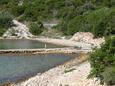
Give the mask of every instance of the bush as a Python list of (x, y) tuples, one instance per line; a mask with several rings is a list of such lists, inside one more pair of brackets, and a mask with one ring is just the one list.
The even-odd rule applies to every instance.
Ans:
[[(96, 77), (100, 79), (101, 83), (105, 83), (111, 85), (115, 84), (115, 79), (113, 79), (115, 75), (115, 68), (114, 70), (115, 62), (115, 36), (114, 36), (107, 38), (107, 39), (105, 43), (105, 44), (102, 45), (100, 49), (97, 49), (93, 52), (92, 53), (90, 56), (89, 62), (90, 60), (91, 68), (92, 68), (90, 74), (88, 78)], [(110, 69), (112, 70), (109, 70)]]
[[(90, 26), (89, 30), (92, 30), (89, 32), (92, 32), (96, 37), (99, 36), (103, 36), (106, 28), (104, 28), (104, 24), (102, 23), (110, 14), (110, 9), (105, 7), (103, 8), (102, 8), (93, 12), (89, 13), (87, 13), (89, 14), (85, 16), (85, 20)], [(102, 16), (102, 14), (103, 14), (103, 15)]]
[(31, 23), (29, 31), (34, 35), (38, 35), (43, 32), (44, 28), (42, 23), (40, 22), (34, 22), (32, 23)]
[(7, 29), (3, 28), (0, 28), (0, 36), (1, 36), (5, 33)]
[(1, 12), (0, 15), (0, 36), (4, 35), (3, 34), (7, 29), (7, 28), (11, 27), (13, 23), (12, 22), (13, 16), (6, 12)]
[(58, 30), (61, 31), (64, 35), (68, 35), (67, 30), (67, 25), (68, 23), (66, 21), (62, 21), (61, 23), (54, 27)]
[(84, 17), (82, 16), (78, 16), (76, 17), (70, 21), (67, 27), (67, 33), (72, 35), (77, 32), (79, 32), (83, 30), (84, 30)]
[(113, 67), (110, 67), (106, 68), (102, 74), (103, 78), (103, 81), (106, 82), (107, 85), (111, 85), (109, 84), (114, 85), (115, 85), (115, 67), (114, 69), (115, 64)]
[(13, 16), (7, 12), (1, 12), (0, 15), (0, 27), (3, 28), (7, 28), (11, 26), (12, 26), (12, 24)]
[(22, 0), (9, 0), (11, 1), (7, 4), (6, 5), (6, 9), (15, 16), (17, 17), (23, 15), (24, 13), (25, 7), (23, 5), (19, 5), (19, 3), (22, 3)]
[(7, 4), (9, 1), (10, 0), (0, 0), (0, 5)]
[(105, 19), (103, 21), (104, 26), (105, 30), (104, 35), (106, 35), (107, 36), (112, 34), (113, 36), (115, 33), (115, 9), (113, 9), (110, 11), (110, 15)]

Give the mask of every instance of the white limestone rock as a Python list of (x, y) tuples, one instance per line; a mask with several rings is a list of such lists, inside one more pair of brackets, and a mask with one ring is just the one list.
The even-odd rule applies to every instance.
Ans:
[(91, 44), (94, 46), (100, 47), (101, 44), (105, 42), (104, 36), (103, 38), (94, 38), (94, 35), (92, 33), (88, 32), (78, 32), (70, 39), (71, 41), (82, 42), (86, 43)]
[(33, 35), (29, 32), (29, 28), (25, 25), (21, 23), (16, 20), (13, 20), (13, 24), (16, 25), (12, 27), (7, 30), (3, 35), (4, 38), (13, 38), (11, 37), (20, 38), (26, 38), (33, 37)]

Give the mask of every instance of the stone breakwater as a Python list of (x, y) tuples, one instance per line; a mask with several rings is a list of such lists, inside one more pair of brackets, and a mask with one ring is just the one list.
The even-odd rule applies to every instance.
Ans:
[(44, 49), (10, 49), (4, 50), (0, 50), (0, 54), (8, 54), (12, 53), (21, 54), (29, 54), (27, 53), (36, 54), (45, 54), (50, 53), (48, 54), (52, 53), (50, 54), (57, 53), (63, 53), (67, 54), (78, 53), (82, 52), (86, 53), (92, 51), (90, 50), (80, 50), (72, 48), (51, 48), (47, 49), (43, 48)]

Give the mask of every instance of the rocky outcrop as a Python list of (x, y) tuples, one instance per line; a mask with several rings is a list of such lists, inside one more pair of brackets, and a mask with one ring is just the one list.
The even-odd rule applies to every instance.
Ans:
[(29, 32), (29, 28), (25, 25), (21, 23), (16, 20), (13, 20), (13, 22), (14, 26), (13, 26), (6, 31), (3, 35), (4, 38), (28, 38), (34, 36)]
[(92, 44), (94, 46), (100, 46), (100, 44), (104, 43), (105, 40), (103, 36), (103, 38), (94, 38), (94, 35), (92, 33), (88, 32), (77, 32), (70, 40), (78, 42), (82, 42)]

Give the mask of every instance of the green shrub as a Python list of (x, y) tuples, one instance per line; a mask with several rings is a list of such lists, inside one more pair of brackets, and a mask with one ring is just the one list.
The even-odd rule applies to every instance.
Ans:
[(62, 21), (61, 23), (54, 27), (57, 29), (62, 32), (63, 32), (64, 36), (65, 35), (69, 34), (67, 32), (67, 24), (69, 24), (65, 21)]
[(0, 36), (4, 35), (3, 34), (7, 29), (7, 28), (11, 27), (13, 23), (12, 24), (12, 19), (13, 19), (12, 15), (8, 14), (10, 13), (5, 12), (1, 12), (0, 15)]
[(115, 9), (112, 9), (110, 12), (110, 14), (107, 18), (103, 20), (103, 24), (104, 24), (105, 31), (104, 35), (106, 35), (107, 36), (112, 34), (113, 36), (115, 33)]
[[(102, 8), (93, 12), (92, 12), (87, 15), (86, 14), (85, 20), (90, 26), (89, 31), (90, 29), (92, 33), (96, 36), (103, 36), (105, 31), (104, 24), (102, 23), (105, 19), (106, 18), (110, 15), (110, 9), (105, 7), (103, 8)], [(102, 14), (103, 14), (103, 15), (102, 16)]]
[(76, 17), (69, 22), (67, 29), (67, 33), (72, 35), (77, 32), (79, 32), (85, 29), (84, 28), (83, 25), (84, 27), (84, 17), (82, 16), (78, 16)]
[(11, 26), (12, 24), (13, 16), (7, 12), (1, 12), (0, 15), (0, 27), (2, 28), (6, 28)]
[(93, 33), (95, 37), (107, 36), (108, 35), (115, 34), (115, 24), (114, 26), (115, 20), (114, 22), (115, 18), (115, 9), (112, 9), (104, 7), (105, 8), (98, 9), (100, 10), (92, 11), (88, 12), (82, 15), (74, 17), (72, 20), (71, 19), (67, 25), (67, 33), (72, 35), (77, 32), (83, 31), (84, 32), (89, 32)]
[[(90, 73), (89, 78), (95, 77), (99, 78), (102, 83), (110, 84), (111, 85), (115, 84), (115, 79), (113, 79), (115, 75), (115, 68), (114, 70), (115, 62), (115, 36), (114, 36), (107, 38), (107, 39), (105, 43), (105, 44), (102, 45), (100, 49), (97, 49), (93, 52), (92, 53), (90, 56), (89, 62), (90, 60), (91, 68), (92, 68)], [(110, 69), (112, 70), (109, 70)]]
[(114, 69), (115, 64), (114, 66), (105, 68), (104, 72), (102, 74), (104, 83), (105, 81), (107, 85), (111, 85), (109, 84), (114, 85), (115, 85), (115, 67)]
[(0, 0), (0, 5), (7, 4), (9, 1), (10, 0)]
[(19, 5), (19, 3), (22, 3), (22, 0), (10, 0), (10, 1), (7, 5), (6, 3), (6, 7), (7, 11), (8, 11), (13, 14), (13, 15), (17, 17), (23, 15), (24, 13), (25, 7), (23, 5)]
[(5, 33), (7, 29), (3, 28), (0, 28), (0, 36), (1, 36)]
[(43, 32), (44, 28), (42, 23), (40, 22), (33, 22), (32, 24), (31, 22), (30, 29), (29, 28), (30, 32), (34, 35), (38, 35)]
[(115, 0), (91, 0), (94, 4), (100, 6), (100, 7), (104, 6), (111, 7), (115, 6)]

